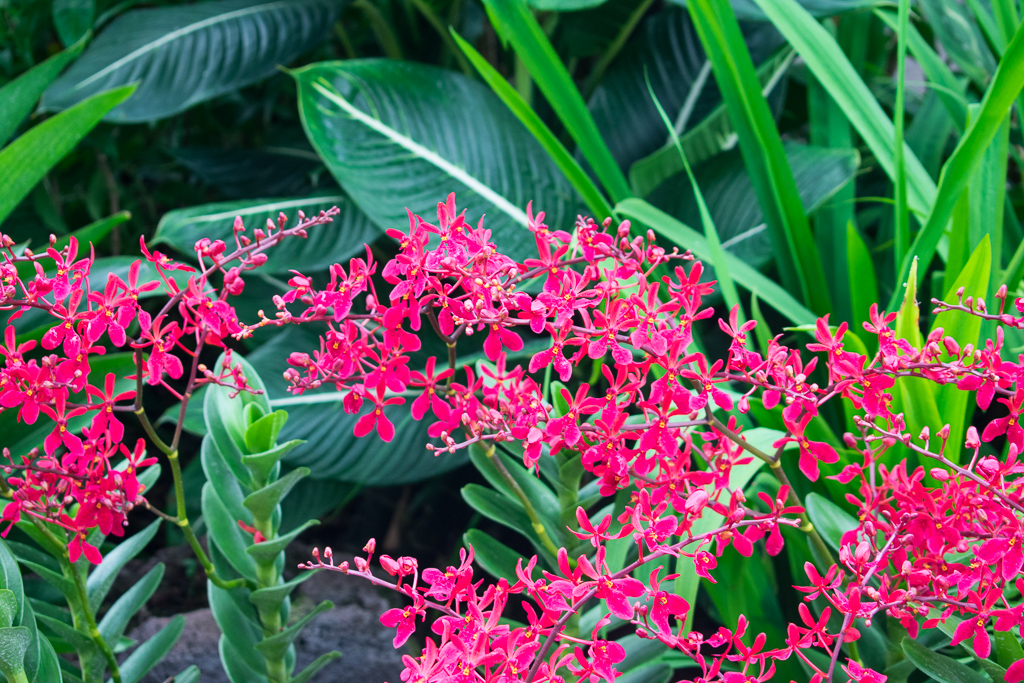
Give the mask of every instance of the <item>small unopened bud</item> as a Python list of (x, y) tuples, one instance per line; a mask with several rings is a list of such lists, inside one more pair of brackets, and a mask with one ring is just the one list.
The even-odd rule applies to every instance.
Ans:
[(939, 467), (934, 467), (936, 468), (931, 468), (930, 473), (933, 478), (940, 481), (947, 481), (949, 478), (949, 472), (943, 468)]
[(923, 441), (928, 441), (930, 437), (930, 430), (928, 426), (925, 426), (922, 430), (918, 438)]
[(981, 444), (978, 433), (976, 428), (973, 425), (968, 428), (965, 441), (965, 447), (969, 449), (976, 449), (980, 448)]

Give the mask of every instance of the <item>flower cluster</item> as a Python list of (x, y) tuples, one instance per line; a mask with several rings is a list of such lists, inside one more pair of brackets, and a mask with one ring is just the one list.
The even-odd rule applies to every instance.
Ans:
[[(82, 254), (73, 235), (62, 246), (51, 236), (50, 245), (43, 253), (17, 249), (9, 237), (0, 235), (0, 309), (10, 311), (0, 352), (5, 360), (0, 368), (0, 411), (12, 411), (24, 425), (45, 424), (50, 430), (39, 449), (17, 454), (4, 447), (6, 480), (0, 492), (9, 500), (1, 513), (7, 529), (24, 518), (49, 521), (66, 530), (71, 562), (84, 555), (93, 563), (100, 562), (100, 551), (85, 539), (94, 528), (104, 535), (122, 535), (128, 511), (145, 502), (138, 471), (154, 463), (141, 439), (133, 446), (124, 444), (125, 428), (121, 415), (139, 410), (144, 385), (161, 385), (180, 399), (206, 382), (248, 390), (239, 366), (227, 365), (215, 373), (198, 362), (204, 344), (223, 346), (226, 338), (242, 329), (227, 298), (243, 291), (241, 274), (265, 263), (266, 250), (288, 236), (304, 236), (307, 228), (332, 220), (332, 210), (288, 228), (284, 216), (248, 237), (240, 218), (234, 225), (236, 249), (228, 254), (224, 241), (203, 240), (197, 243), (198, 269), (175, 262), (165, 255), (140, 244), (151, 273), (154, 269), (159, 279), (143, 281), (143, 260), (132, 262), (126, 280), (111, 271), (105, 281), (95, 281), (93, 254)], [(94, 377), (95, 357), (124, 348), (134, 355), (133, 371)], [(15, 324), (32, 309), (42, 313), (50, 322), (41, 339), (19, 338)], [(160, 289), (168, 298), (155, 316), (143, 308), (139, 299)], [(181, 357), (194, 361), (187, 377)], [(223, 274), (221, 287), (215, 289), (212, 275)], [(127, 335), (137, 322), (138, 337), (131, 341)], [(118, 384), (131, 379), (134, 389)]]
[[(315, 353), (292, 353), (286, 375), (296, 393), (329, 385), (342, 392), (348, 412), (364, 412), (354, 429), (390, 440), (395, 430), (387, 411), (411, 398), (414, 418), (431, 417), (430, 435), (441, 440), (437, 453), (517, 442), (527, 468), (562, 449), (578, 453), (605, 497), (630, 488), (631, 501), (619, 517), (596, 522), (581, 508), (572, 532), (591, 542), (594, 550), (571, 558), (563, 547), (558, 554), (559, 573), (535, 574), (537, 558), (520, 564), (515, 585), (474, 583), (469, 565), (420, 572), (413, 558), (379, 558), (412, 605), (383, 616), (401, 645), (429, 608), (441, 611), (421, 657), (407, 657), (403, 681), (559, 681), (568, 671), (579, 680), (614, 680), (621, 651), (602, 637), (604, 622), (588, 636), (565, 633), (565, 624), (592, 597), (605, 601), (610, 616), (631, 623), (642, 638), (654, 638), (694, 659), (700, 681), (768, 680), (777, 661), (798, 656), (818, 680), (831, 680), (841, 665), (853, 681), (882, 681), (885, 677), (854, 660), (840, 662), (841, 644), (860, 638), (854, 623), (885, 612), (915, 636), (919, 627), (957, 624), (953, 643), (969, 642), (980, 658), (990, 654), (989, 625), (1002, 632), (1024, 625), (1023, 609), (1011, 595), (1023, 560), (1018, 456), (1024, 440), (1018, 421), (1024, 398), (1020, 365), (1000, 360), (1001, 332), (983, 348), (963, 346), (939, 327), (918, 344), (895, 335), (894, 319), (872, 307), (865, 337), (879, 350), (871, 355), (846, 348), (847, 327), (818, 319), (808, 357), (776, 336), (758, 350), (748, 336), (755, 324), (741, 320), (737, 308), (717, 325), (730, 341), (718, 358), (709, 357), (694, 344), (693, 324), (714, 314), (704, 301), (714, 289), (690, 254), (658, 248), (652, 234), (631, 237), (629, 225), (578, 220), (572, 233), (552, 229), (529, 213), (538, 256), (518, 263), (496, 249), (482, 223), (472, 228), (450, 198), (439, 205), (436, 225), (410, 214), (408, 232), (390, 231), (401, 251), (380, 270), (390, 290), (378, 293), (371, 257), (335, 267), (324, 290), (297, 272), (274, 317), (264, 317), (255, 327), (321, 320), (329, 327)], [(681, 628), (690, 606), (661, 587), (666, 577), (630, 575), (641, 563), (662, 555), (691, 557), (699, 575), (713, 580), (716, 559), (729, 547), (748, 557), (759, 540), (770, 555), (782, 550), (781, 524), (808, 530), (824, 558), (831, 553), (811, 526), (782, 466), (788, 459), (812, 483), (823, 473), (849, 490), (848, 501), (858, 508), (857, 525), (843, 536), (838, 561), (830, 566), (807, 565), (807, 599), (781, 647), (766, 649), (764, 635), (751, 638), (745, 621), (706, 637)], [(912, 435), (893, 395), (907, 377), (975, 392), (983, 410), (998, 396), (1010, 413), (966, 434), (967, 464), (945, 457), (951, 427)], [(757, 457), (780, 479), (779, 495), (753, 504), (729, 484), (731, 471)], [(765, 410), (780, 409), (784, 431), (767, 452), (746, 439), (732, 409), (746, 414), (754, 401)], [(847, 401), (857, 430), (836, 444), (813, 434), (824, 403)], [(410, 353), (419, 350), (424, 318), (449, 348), (448, 368), (440, 372), (433, 357), (421, 373), (410, 369)], [(538, 373), (553, 373), (566, 382), (584, 358), (601, 366), (601, 390), (584, 383), (551, 397)], [(632, 536), (640, 559), (615, 572), (605, 563), (606, 541)], [(983, 302), (963, 300), (957, 305), (936, 302), (937, 312), (954, 310), (1019, 328), (1024, 316), (988, 315)], [(483, 335), (484, 374), (457, 365), (456, 343)], [(521, 630), (499, 625), (509, 595), (521, 595), (532, 622)], [(694, 533), (694, 523), (712, 511), (723, 518), (722, 526), (711, 533)], [(999, 438), (1009, 442), (1008, 458), (980, 454), (981, 444)], [(335, 568), (374, 581), (367, 558)], [(522, 364), (514, 362), (528, 339), (548, 340)], [(907, 454), (933, 459), (934, 467), (908, 465)], [(1006, 680), (1024, 680), (1024, 666), (1014, 665)], [(365, 293), (365, 309), (356, 309), (354, 297)], [(334, 566), (318, 558), (307, 567)]]

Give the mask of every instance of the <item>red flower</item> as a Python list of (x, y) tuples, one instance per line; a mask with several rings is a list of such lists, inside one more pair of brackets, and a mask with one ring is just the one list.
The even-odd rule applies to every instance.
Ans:
[(360, 437), (366, 436), (372, 430), (376, 428), (378, 434), (383, 441), (389, 442), (394, 438), (395, 430), (393, 423), (386, 416), (384, 409), (387, 405), (405, 404), (405, 399), (401, 397), (393, 397), (385, 399), (386, 388), (384, 383), (377, 385), (376, 398), (372, 399), (374, 406), (373, 410), (357, 420), (354, 430), (355, 436)]
[(809, 441), (804, 434), (807, 426), (814, 417), (814, 413), (807, 411), (796, 424), (786, 421), (786, 425), (792, 436), (786, 437), (773, 443), (773, 448), (778, 448), (789, 442), (797, 442), (800, 452), (799, 467), (802, 473), (811, 481), (816, 481), (819, 475), (818, 463), (821, 462), (829, 464), (838, 462), (839, 455), (828, 443)]

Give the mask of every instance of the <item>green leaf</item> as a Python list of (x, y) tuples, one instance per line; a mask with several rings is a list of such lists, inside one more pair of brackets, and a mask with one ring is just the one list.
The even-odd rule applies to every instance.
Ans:
[(289, 197), (301, 198), (324, 194), (338, 194), (338, 189), (332, 178), (323, 172), (325, 168), (319, 157), (304, 139), (297, 144), (265, 146), (256, 148), (176, 147), (167, 150), (177, 163), (188, 169), (198, 181), (219, 191), (228, 199), (256, 201), (266, 197), (274, 198)]
[(15, 618), (19, 611), (18, 602), (12, 590), (6, 589), (0, 589), (0, 628), (6, 628), (15, 625)]
[(268, 562), (272, 561), (296, 538), (302, 533), (309, 528), (320, 524), (319, 520), (308, 520), (295, 529), (287, 533), (266, 541), (248, 546), (245, 551), (258, 562)]
[[(756, 268), (766, 265), (773, 256), (772, 244), (754, 188), (753, 182), (738, 150), (721, 154), (694, 168), (694, 175), (700, 180), (702, 192), (725, 249), (747, 264)], [(853, 179), (859, 167), (859, 155), (853, 149), (835, 149), (787, 143), (783, 146), (803, 204), (809, 216)], [(688, 225), (701, 224), (699, 207), (690, 183), (684, 173), (665, 181), (647, 200)]]
[[(950, 434), (942, 453), (954, 463), (959, 463), (969, 416), (968, 403), (973, 404), (970, 392), (957, 388), (955, 383), (936, 388), (936, 399), (940, 409), (940, 420), (935, 425), (950, 424)], [(957, 303), (956, 293), (959, 288), (964, 287), (967, 296), (982, 297), (989, 287), (992, 257), (989, 235), (985, 235), (954, 283), (949, 288), (942, 300), (953, 304)], [(983, 323), (979, 317), (958, 312), (945, 312), (936, 315), (931, 330), (941, 327), (964, 348), (969, 344), (977, 346)], [(943, 347), (939, 362), (949, 362), (952, 357)]]
[(289, 683), (306, 683), (325, 666), (332, 661), (341, 657), (341, 653), (335, 651), (331, 651), (320, 656), (307, 666), (302, 672), (290, 679)]
[(121, 542), (112, 550), (108, 552), (99, 565), (95, 566), (90, 573), (86, 583), (89, 605), (94, 614), (99, 608), (122, 568), (145, 548), (154, 537), (160, 525), (161, 520), (157, 519), (144, 529)]
[(268, 251), (268, 262), (260, 270), (269, 274), (283, 274), (293, 270), (308, 272), (326, 269), (331, 265), (365, 253), (364, 243), (372, 243), (384, 233), (343, 194), (320, 194), (307, 198), (250, 200), (215, 203), (174, 210), (163, 215), (151, 244), (168, 244), (187, 257), (195, 258), (193, 244), (203, 237), (222, 240), (233, 246), (233, 221), (236, 216), (242, 216), (249, 235), (255, 229), (265, 229), (268, 218), (276, 222), (279, 213), (285, 213), (293, 226), (297, 221), (299, 209), (309, 217), (336, 206), (342, 211), (331, 223), (310, 228), (307, 238), (290, 238)]
[(916, 667), (939, 683), (989, 683), (987, 678), (954, 659), (938, 653), (908, 637), (902, 641), (902, 648), (905, 655)]
[(109, 643), (115, 643), (120, 640), (129, 621), (145, 604), (152, 596), (158, 587), (164, 575), (165, 567), (164, 563), (158, 563), (114, 602), (104, 615), (99, 624), (99, 630), (104, 639)]
[(494, 67), (467, 42), (452, 29), (452, 35), (457, 44), (484, 80), (533, 135), (577, 191), (597, 220), (601, 220), (612, 213), (611, 207), (604, 196), (591, 178), (537, 114), (522, 97)]
[(464, 533), (463, 538), (465, 544), (472, 547), (474, 552), (474, 560), (486, 571), (496, 578), (504, 578), (511, 583), (516, 580), (516, 566), (521, 554), (482, 531), (477, 529), (469, 529)]
[(18, 606), (12, 623), (21, 625), (23, 619), (24, 591), (21, 573), (16, 559), (4, 541), (0, 539), (0, 588), (10, 590), (14, 595)]
[(617, 202), (630, 196), (630, 191), (624, 175), (612, 156), (570, 75), (524, 0), (484, 0), (484, 5), (493, 26), (504, 42), (512, 45), (517, 58), (521, 60), (568, 131), (612, 199)]
[[(254, 683), (267, 681), (264, 663), (254, 656), (255, 645), (262, 639), (263, 633), (254, 607), (247, 602), (243, 603), (233, 597), (230, 592), (220, 589), (208, 581), (207, 585), (208, 599), (211, 610), (222, 633), (219, 646), (221, 660), (225, 670), (234, 683)], [(245, 591), (236, 589), (234, 593), (244, 596)]]
[[(590, 97), (588, 107), (605, 142), (619, 165), (629, 169), (630, 185), (637, 191), (637, 174), (643, 175), (655, 154), (672, 169), (664, 177), (683, 171), (682, 165), (645, 85), (645, 71), (649, 76), (656, 96), (670, 116), (675, 130), (683, 142), (690, 163), (697, 166), (707, 155), (688, 147), (688, 135), (715, 113), (729, 127), (725, 134), (731, 138), (727, 114), (720, 107), (722, 100), (711, 73), (711, 65), (706, 56), (691, 18), (684, 8), (668, 7), (646, 18)], [(768, 23), (742, 25), (744, 39), (755, 63), (775, 63), (771, 56), (782, 44), (780, 36)], [(658, 183), (648, 184), (641, 179), (641, 190), (653, 188)], [(761, 82), (762, 88), (769, 81), (766, 76)], [(783, 79), (772, 79), (774, 86)], [(646, 191), (638, 191), (639, 196), (646, 196)]]
[(173, 679), (174, 683), (199, 683), (200, 679), (200, 671), (198, 667), (193, 665), (174, 676)]
[(0, 669), (9, 681), (18, 681), (25, 680), (24, 667), (24, 659), (31, 642), (31, 632), (26, 626), (0, 628)]
[(95, 0), (54, 0), (52, 7), (54, 25), (63, 45), (70, 46), (83, 38), (92, 27), (95, 11)]
[(493, 459), (498, 459), (515, 481), (536, 510), (538, 515), (550, 524), (557, 533), (556, 538), (561, 536), (560, 524), (561, 506), (555, 493), (544, 484), (542, 480), (529, 471), (519, 462), (501, 452), (495, 451), (493, 456), (486, 455), (483, 448), (470, 448), (470, 458), (476, 468), (492, 486), (503, 494), (510, 500), (519, 502), (514, 489), (501, 473)]
[(1011, 632), (1005, 631), (995, 631), (994, 635), (996, 658), (1000, 665), (1007, 668), (1012, 664), (1024, 658), (1024, 649), (1016, 635)]
[(0, 112), (0, 148), (8, 141), (25, 118), (31, 112), (42, 93), (57, 77), (64, 68), (80, 54), (85, 45), (85, 40), (56, 54), (22, 74), (0, 88), (0, 100), (4, 105)]
[(0, 197), (0, 224), (4, 221), (13, 210), (38, 182), (96, 126), (106, 113), (129, 97), (135, 91), (135, 85), (130, 85), (94, 95), (88, 99), (32, 128), (0, 151), (0, 185), (4, 190)]
[(278, 65), (288, 63), (321, 41), (334, 23), (340, 3), (323, 0), (224, 0), (202, 3), (133, 10), (115, 19), (92, 43), (81, 59), (44, 93), (41, 106), (45, 111), (63, 110), (102, 90), (140, 81), (139, 97), (109, 113), (106, 119), (119, 122), (154, 121), (179, 113), (194, 105), (258, 81), (274, 73)]
[[(894, 154), (894, 129), (892, 123), (833, 37), (795, 0), (755, 0), (771, 21), (804, 60), (808, 68), (838, 105), (858, 132), (890, 179), (895, 178)], [(908, 199), (911, 210), (919, 215), (925, 215), (937, 195), (935, 184), (911, 150), (905, 149), (908, 189)]]
[[(720, 104), (697, 123), (684, 130), (680, 140), (689, 161), (695, 166), (736, 147), (738, 140), (725, 104)], [(683, 170), (681, 162), (673, 144), (668, 143), (645, 157), (638, 160), (630, 166), (629, 177), (631, 187), (638, 196), (646, 197), (665, 180)], [(795, 56), (794, 52), (788, 48), (780, 51), (757, 68), (757, 74), (764, 96), (768, 97), (779, 92)], [(686, 113), (687, 98), (680, 110), (676, 126), (678, 131)], [(710, 74), (710, 63), (706, 62), (708, 68), (701, 71)], [(686, 117), (687, 121), (698, 114), (693, 113)]]
[[(271, 412), (261, 377), (251, 365), (235, 354), (232, 362), (242, 364), (244, 373), (250, 385), (260, 393), (242, 392), (232, 398), (230, 388), (217, 385), (209, 385), (204, 401), (204, 413), (208, 434), (206, 439), (211, 439), (224, 461), (239, 481), (247, 483), (250, 474), (240, 460), (247, 452), (245, 446), (245, 433), (249, 426), (244, 417), (246, 406), (251, 403), (257, 404), (263, 414)], [(216, 361), (216, 367), (220, 367), (223, 361), (223, 356)]]
[(878, 286), (871, 254), (853, 223), (849, 222), (847, 226), (847, 251), (849, 267), (851, 307), (855, 324), (851, 326), (856, 330), (863, 329), (861, 323), (867, 321), (870, 306), (878, 302)]
[(529, 0), (529, 4), (535, 9), (543, 11), (550, 11), (567, 12), (583, 10), (597, 7), (607, 2), (609, 0)]
[(184, 630), (186, 622), (184, 616), (179, 614), (172, 618), (168, 624), (137, 648), (120, 666), (121, 679), (123, 683), (138, 683), (171, 649)]
[[(616, 206), (616, 212), (644, 224), (675, 243), (682, 249), (690, 249), (696, 257), (711, 262), (711, 250), (705, 238), (698, 232), (645, 201), (637, 199), (628, 199)], [(795, 324), (813, 324), (817, 317), (792, 296), (787, 290), (731, 254), (726, 252), (726, 260), (730, 274), (737, 283), (754, 292), (764, 301)]]
[(280, 609), (284, 601), (296, 587), (314, 575), (318, 570), (304, 571), (288, 582), (271, 587), (260, 588), (250, 593), (248, 599), (260, 612), (272, 612)]
[(842, 534), (857, 528), (858, 522), (854, 517), (827, 498), (819, 494), (811, 492), (805, 498), (805, 507), (808, 516), (815, 528), (821, 536), (835, 551), (839, 551)]
[[(580, 209), (571, 186), (533, 137), (491, 91), (460, 74), (409, 62), (375, 59), (318, 63), (292, 72), (298, 85), (300, 114), (308, 137), (342, 187), (365, 214), (383, 228), (404, 226), (408, 221), (406, 209), (432, 219), (436, 205), (452, 191), (473, 222), (486, 213), (485, 224), (500, 247), (518, 259), (535, 250), (533, 237), (525, 228), (528, 222), (524, 209), (532, 199), (535, 211), (545, 210), (549, 225), (570, 224)], [(486, 148), (479, 147), (480, 140), (488, 140)]]
[(218, 495), (216, 488), (209, 480), (202, 488), (202, 507), (204, 520), (208, 529), (208, 535), (234, 569), (244, 577), (256, 581), (256, 568), (252, 559), (247, 553), (249, 544), (237, 524), (238, 519), (230, 513)]
[(463, 500), (475, 510), (486, 517), (518, 532), (533, 543), (538, 551), (550, 565), (554, 566), (554, 558), (551, 553), (544, 549), (522, 505), (500, 493), (486, 487), (476, 484), (469, 484), (460, 489)]
[(743, 41), (738, 22), (727, 0), (691, 0), (688, 7), (713, 68), (715, 76), (738, 136), (740, 149), (754, 184), (754, 188), (765, 217), (782, 282), (790, 291), (799, 292), (802, 299), (813, 311), (823, 315), (832, 309), (823, 269), (791, 169), (788, 165), (781, 138), (761, 89), (751, 56)]
[(996, 60), (968, 7), (959, 3), (947, 3), (940, 0), (919, 0), (918, 9), (948, 58), (979, 87), (983, 88), (996, 68)]
[(286, 411), (278, 410), (261, 417), (250, 425), (244, 433), (244, 441), (249, 453), (259, 453), (274, 447), (281, 429), (288, 420), (288, 415)]
[(253, 514), (255, 519), (269, 519), (282, 498), (286, 496), (299, 480), (309, 475), (311, 470), (303, 467), (293, 470), (285, 476), (270, 484), (254, 492), (245, 498), (243, 503)]
[(284, 657), (285, 652), (306, 625), (320, 614), (333, 608), (333, 603), (326, 600), (319, 604), (304, 617), (279, 633), (264, 639), (255, 645), (256, 649), (269, 659), (279, 659)]
[(274, 466), (285, 456), (297, 447), (303, 444), (302, 440), (295, 439), (259, 453), (242, 456), (242, 463), (248, 467), (252, 473), (254, 481), (259, 482), (267, 481)]

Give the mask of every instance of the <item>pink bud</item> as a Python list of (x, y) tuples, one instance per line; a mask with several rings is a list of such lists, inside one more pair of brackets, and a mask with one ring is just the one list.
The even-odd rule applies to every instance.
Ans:
[(966, 436), (965, 447), (969, 449), (976, 449), (980, 448), (981, 443), (976, 429), (973, 425), (968, 428)]
[(940, 481), (946, 481), (949, 479), (949, 475), (948, 471), (943, 468), (935, 467), (936, 468), (931, 468), (930, 473), (933, 478)]

